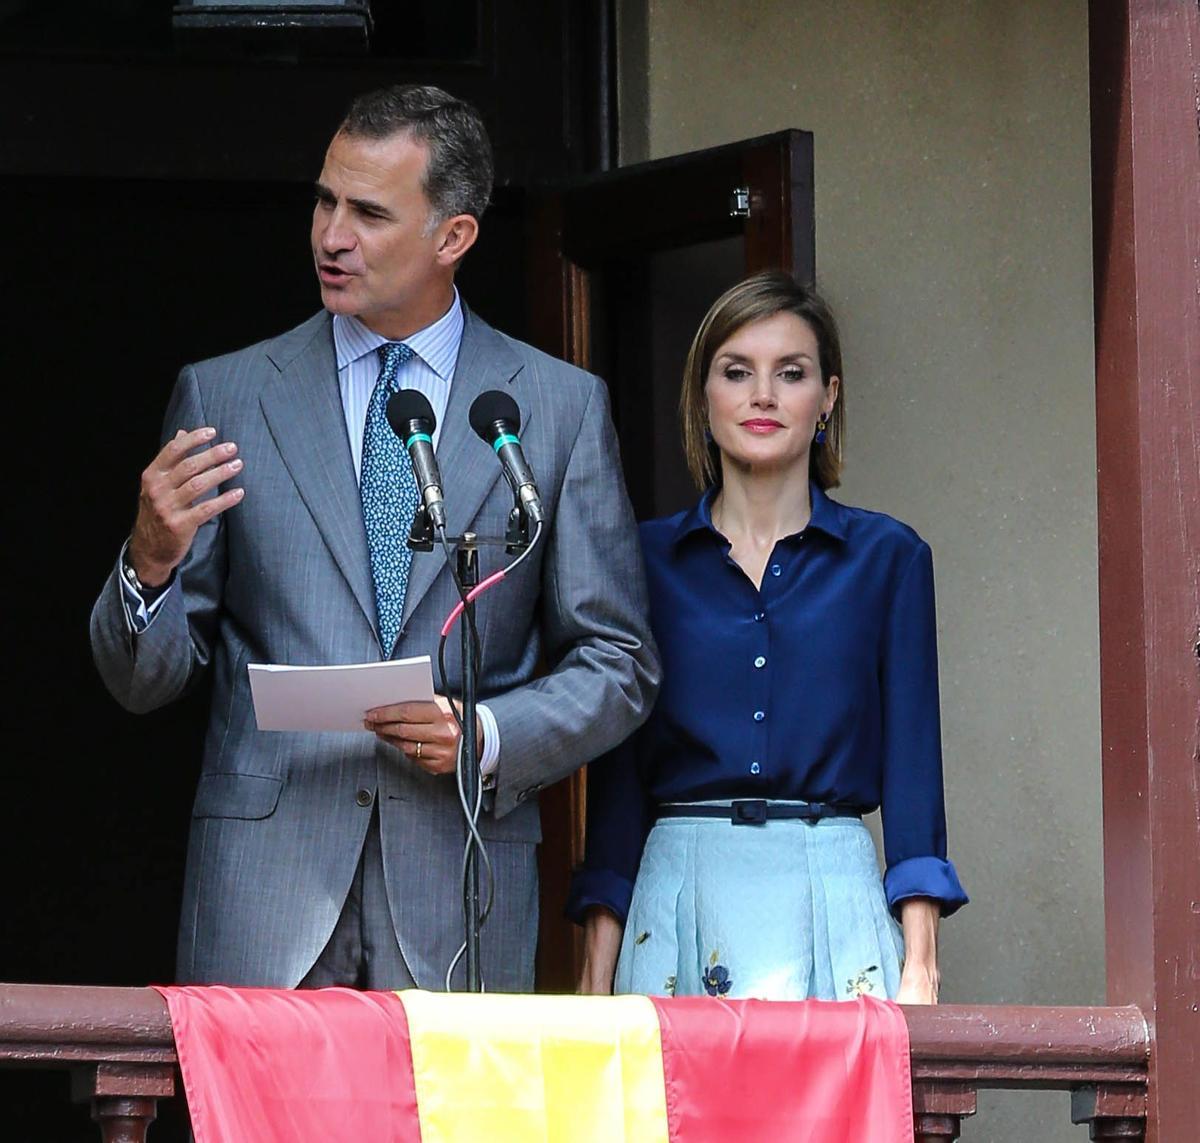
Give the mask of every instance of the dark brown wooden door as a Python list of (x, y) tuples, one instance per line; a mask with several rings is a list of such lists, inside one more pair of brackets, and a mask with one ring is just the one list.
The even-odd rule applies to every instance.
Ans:
[[(632, 166), (530, 195), (528, 217), (529, 328), (532, 340), (550, 353), (602, 375), (609, 385), (628, 487), (639, 520), (678, 509), (695, 497), (682, 462), (674, 408), (686, 351), (698, 322), (717, 295), (745, 275), (766, 268), (785, 268), (806, 282), (815, 280), (812, 133), (792, 130), (729, 145)], [(562, 917), (571, 870), (582, 859), (586, 809), (583, 771), (542, 793), (543, 845), (538, 987), (545, 992), (573, 990), (581, 946), (577, 929)]]

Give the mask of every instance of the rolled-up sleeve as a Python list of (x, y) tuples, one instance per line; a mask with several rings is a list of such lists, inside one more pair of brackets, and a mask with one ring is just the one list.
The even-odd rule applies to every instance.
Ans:
[(882, 810), (886, 870), (884, 884), (890, 908), (898, 917), (902, 901), (917, 896), (939, 901), (943, 916), (948, 916), (968, 901), (953, 864), (948, 860), (942, 764), (932, 552), (922, 541), (899, 576), (882, 639), (880, 673), (883, 717)]
[(639, 773), (638, 752), (643, 733), (636, 733), (619, 746), (590, 763), (587, 770), (587, 821), (585, 861), (573, 874), (566, 909), (567, 917), (581, 924), (589, 907), (599, 906), (609, 909), (623, 922), (627, 915), (651, 816), (648, 798)]

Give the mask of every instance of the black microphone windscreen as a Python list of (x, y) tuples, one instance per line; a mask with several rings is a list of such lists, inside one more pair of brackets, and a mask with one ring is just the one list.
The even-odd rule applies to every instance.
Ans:
[(514, 432), (519, 430), (521, 420), (519, 407), (511, 396), (499, 390), (489, 390), (479, 395), (472, 404), (469, 413), (469, 420), (472, 428), (481, 438), (490, 443), (494, 434), (494, 424), (498, 421), (507, 421)]
[(429, 422), (429, 431), (431, 435), (436, 425), (436, 417), (428, 399), (420, 390), (410, 389), (402, 389), (391, 396), (387, 402), (386, 415), (388, 422), (398, 437), (406, 438), (410, 430), (410, 421), (424, 419)]

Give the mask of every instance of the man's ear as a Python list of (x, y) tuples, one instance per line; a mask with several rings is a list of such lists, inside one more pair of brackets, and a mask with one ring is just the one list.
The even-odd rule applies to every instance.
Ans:
[(479, 221), (469, 214), (459, 214), (448, 219), (438, 226), (437, 237), (437, 258), (443, 265), (452, 266), (456, 265), (474, 244), (478, 236), (479, 230)]

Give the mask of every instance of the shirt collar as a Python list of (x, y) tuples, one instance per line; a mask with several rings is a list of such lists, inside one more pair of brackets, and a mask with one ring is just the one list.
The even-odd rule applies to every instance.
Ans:
[[(444, 381), (449, 382), (453, 373), (461, 342), (464, 324), (463, 309), (458, 291), (455, 286), (452, 302), (446, 313), (435, 322), (404, 339), (404, 343), (436, 374)], [(388, 343), (389, 339), (371, 330), (358, 319), (350, 315), (334, 314), (332, 323), (337, 365), (339, 371), (368, 354), (373, 354), (380, 346)]]
[[(846, 541), (846, 528), (842, 506), (828, 497), (814, 482), (810, 482), (811, 515), (806, 531), (814, 528), (840, 541)], [(688, 536), (698, 531), (706, 530), (720, 536), (712, 523), (711, 508), (717, 491), (717, 487), (710, 487), (695, 506), (684, 514), (675, 532), (674, 541), (677, 545)]]

